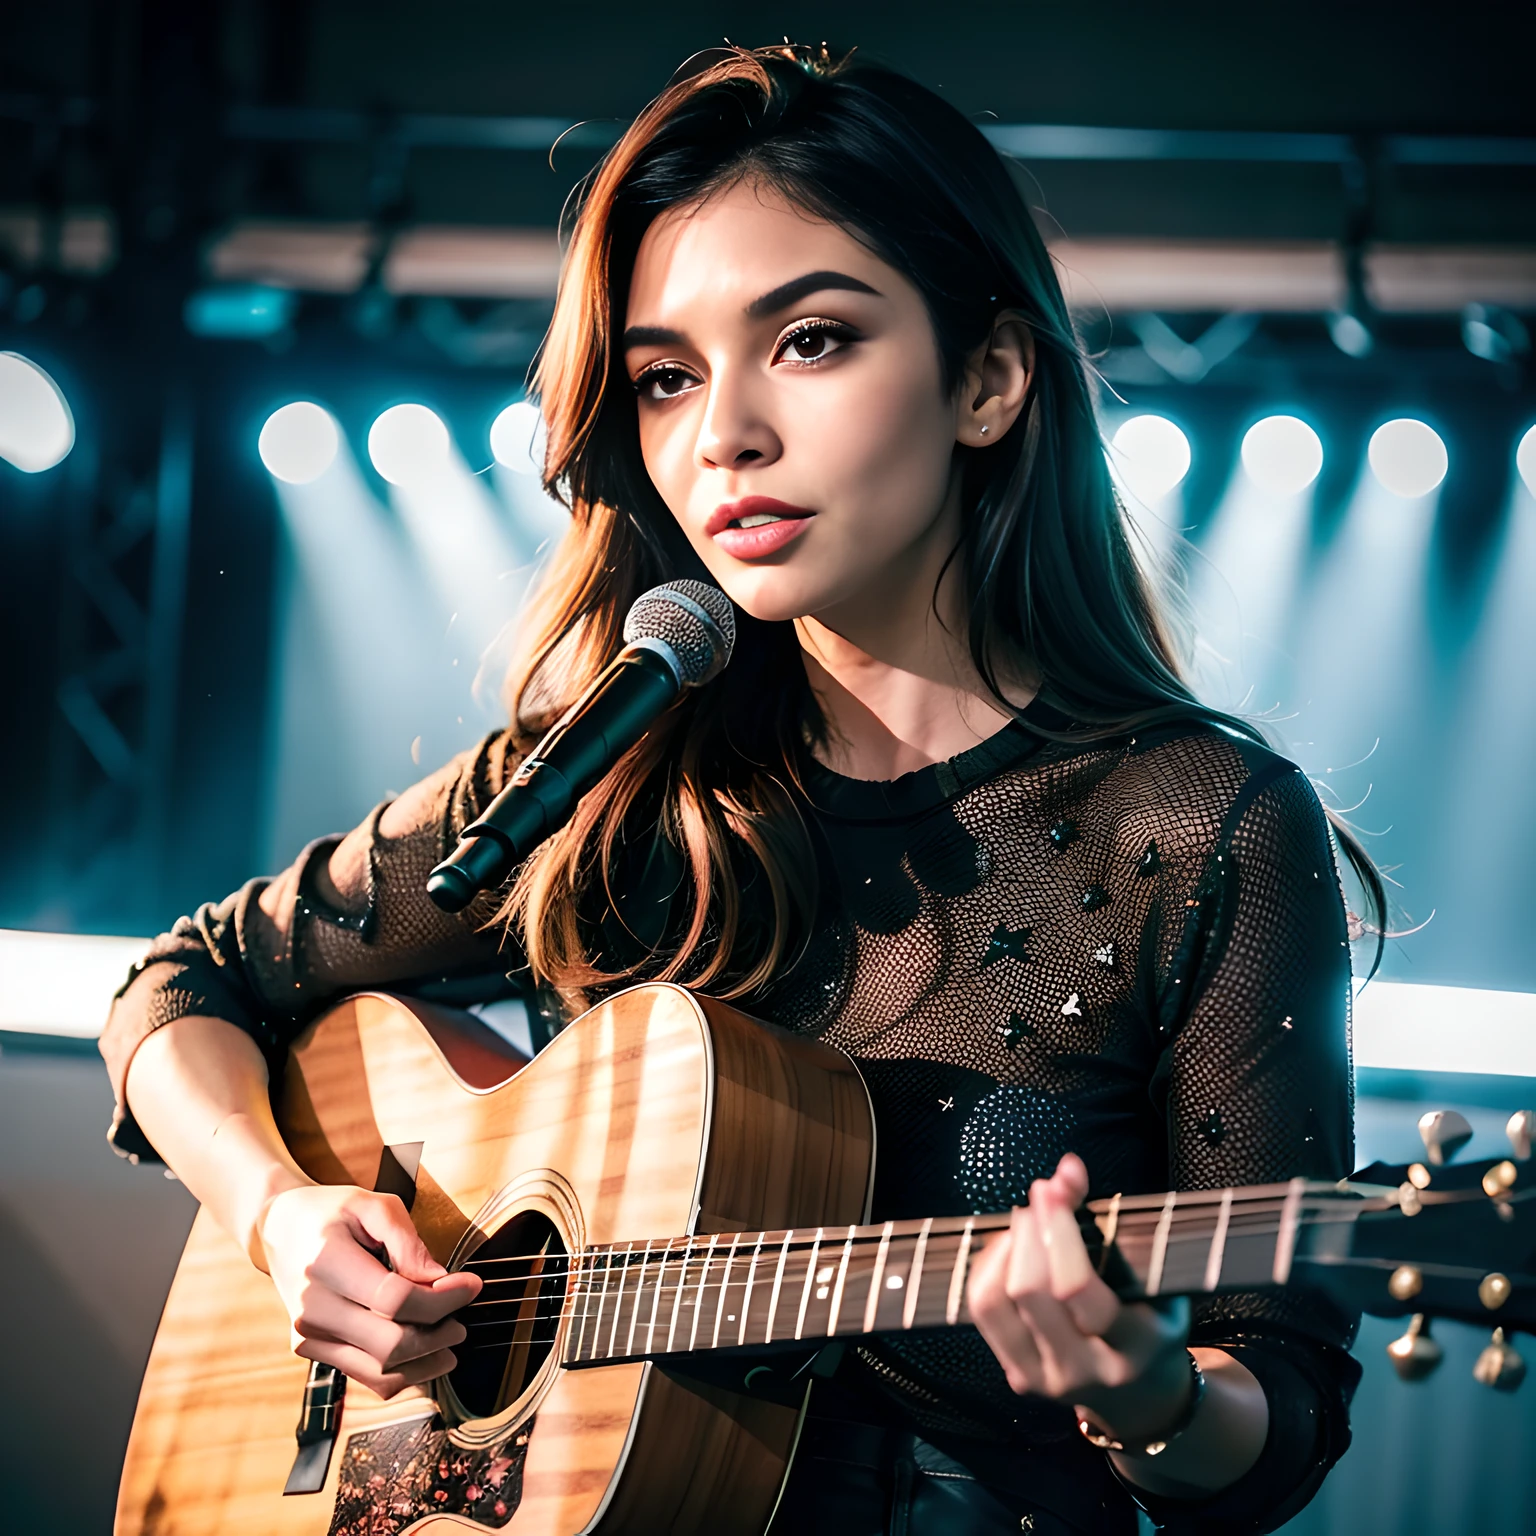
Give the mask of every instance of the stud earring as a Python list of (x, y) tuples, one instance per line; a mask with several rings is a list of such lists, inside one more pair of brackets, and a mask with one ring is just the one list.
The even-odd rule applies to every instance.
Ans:
[(980, 435), (985, 436), (988, 432), (990, 430), (988, 426), (984, 425), (980, 427)]

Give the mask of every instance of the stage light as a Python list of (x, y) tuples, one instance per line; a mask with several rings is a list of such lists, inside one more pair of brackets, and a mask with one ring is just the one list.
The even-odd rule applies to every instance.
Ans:
[(289, 290), (258, 284), (231, 284), (199, 289), (188, 296), (183, 307), (184, 324), (193, 335), (209, 339), (260, 340), (280, 335), (292, 324), (298, 309), (298, 295)]
[(1290, 496), (1298, 494), (1315, 480), (1323, 465), (1323, 448), (1317, 433), (1304, 421), (1294, 416), (1274, 415), (1263, 419), (1249, 429), (1242, 440), (1241, 457), (1244, 469), (1250, 480), (1260, 489), (1277, 495)]
[(258, 452), (263, 464), (275, 478), (289, 484), (307, 484), (319, 478), (336, 460), (340, 439), (336, 424), (328, 412), (313, 402), (297, 401), (279, 408), (264, 423), (258, 441)]
[(544, 422), (538, 409), (532, 402), (524, 400), (509, 405), (496, 418), (491, 427), (489, 440), (492, 453), (498, 463), (520, 474), (542, 474), (545, 443)]
[(41, 367), (15, 352), (0, 352), (0, 456), (25, 473), (38, 473), (54, 467), (68, 455), (75, 441), (75, 424), (67, 402), (57, 384)]
[(1536, 496), (1536, 425), (1532, 425), (1522, 437), (1516, 451), (1516, 468), (1530, 495)]
[(1381, 425), (1371, 437), (1368, 447), (1368, 461), (1377, 480), (1394, 495), (1410, 499), (1427, 495), (1441, 483), (1448, 469), (1448, 455), (1443, 441), (1426, 423), (1411, 418), (1400, 418)]
[(1375, 337), (1368, 324), (1358, 316), (1347, 312), (1328, 314), (1326, 321), (1330, 336), (1335, 346), (1347, 356), (1357, 359), (1363, 359), (1371, 354), (1375, 345)]
[(419, 404), (401, 404), (385, 410), (374, 422), (368, 435), (368, 452), (374, 467), (385, 480), (395, 485), (419, 484), (443, 473), (450, 466), (452, 449), (448, 431), (442, 420), (427, 407)]
[(1146, 503), (1158, 501), (1173, 491), (1187, 474), (1191, 461), (1191, 451), (1187, 437), (1172, 421), (1157, 415), (1145, 414), (1128, 419), (1117, 430), (1112, 440), (1111, 464), (1132, 496)]

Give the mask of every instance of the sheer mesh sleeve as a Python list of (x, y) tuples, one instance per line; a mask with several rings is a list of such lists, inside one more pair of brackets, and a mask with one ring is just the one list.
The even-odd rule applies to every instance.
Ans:
[[(1246, 782), (1228, 816), (1161, 981), (1158, 1003), (1171, 1037), (1153, 1082), (1166, 1107), (1169, 1165), (1175, 1188), (1207, 1188), (1276, 1182), (1295, 1176), (1334, 1179), (1349, 1174), (1353, 1160), (1352, 1103), (1348, 1034), (1350, 971), (1344, 911), (1327, 824), (1309, 783), (1289, 765), (1270, 758)], [(1357, 1321), (1321, 1295), (1292, 1291), (1217, 1297), (1195, 1308), (1192, 1343), (1224, 1348), (1250, 1368), (1266, 1390), (1271, 1422), (1267, 1444), (1256, 1467), (1215, 1499), (1193, 1504), (1143, 1499), (1163, 1527), (1180, 1532), (1271, 1531), (1306, 1504), (1349, 1442), (1347, 1407), (1360, 1371), (1347, 1352)]]
[(372, 986), (447, 983), (456, 975), (506, 971), (521, 959), (498, 952), (499, 933), (482, 931), (497, 903), (487, 895), (456, 917), (440, 912), (425, 895), (426, 876), (454, 845), (459, 832), (499, 790), (513, 766), (505, 733), (498, 733), (376, 811), (350, 834), (317, 840), (277, 877), (253, 880), (220, 902), (207, 904), (155, 940), (117, 995), (99, 1044), (115, 1089), (116, 1107), (109, 1138), (119, 1153), (136, 1159), (157, 1157), (126, 1108), (123, 1084), (135, 1049), (151, 1031), (177, 1018), (201, 1014), (227, 1020), (251, 1035), (261, 1047), (276, 1083), (290, 1042), (325, 1005), (343, 993)]

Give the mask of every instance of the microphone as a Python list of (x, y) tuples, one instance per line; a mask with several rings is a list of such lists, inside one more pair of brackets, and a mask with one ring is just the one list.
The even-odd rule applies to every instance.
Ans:
[(520, 862), (569, 818), (579, 800), (645, 732), (684, 688), (698, 686), (716, 677), (729, 661), (735, 641), (735, 616), (730, 601), (718, 587), (696, 580), (676, 580), (648, 590), (633, 603), (624, 625), (625, 647), (539, 743), (506, 786), (462, 833), (454, 853), (432, 870), (425, 889), (433, 902), (447, 913), (461, 912), (479, 892), (499, 886)]

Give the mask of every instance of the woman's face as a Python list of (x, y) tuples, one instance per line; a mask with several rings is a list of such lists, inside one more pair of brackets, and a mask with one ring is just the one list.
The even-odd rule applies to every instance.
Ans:
[(958, 533), (958, 498), (953, 492), (956, 441), (977, 430), (971, 416), (945, 389), (935, 335), (919, 290), (840, 227), (798, 211), (773, 190), (743, 182), (697, 205), (671, 211), (653, 224), (640, 245), (630, 290), (623, 342), (626, 369), (637, 390), (640, 443), (649, 477), (713, 576), (736, 603), (761, 620), (781, 620), (864, 609), (871, 598), (897, 604), (919, 586), (924, 604)]

